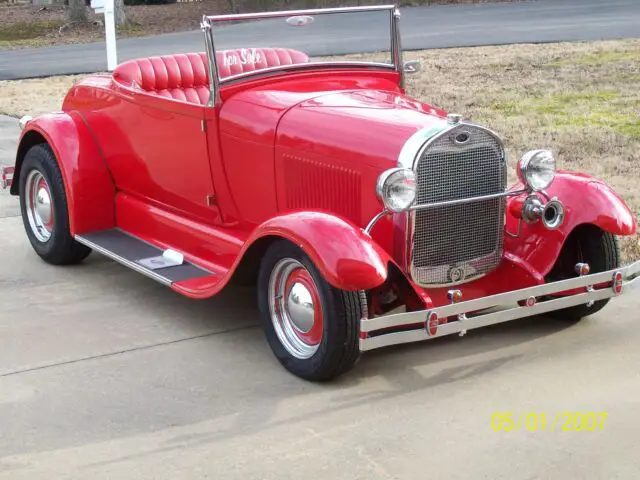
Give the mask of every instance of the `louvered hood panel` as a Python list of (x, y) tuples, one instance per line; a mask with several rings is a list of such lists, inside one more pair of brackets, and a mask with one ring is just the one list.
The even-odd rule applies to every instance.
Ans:
[(421, 103), (412, 101), (402, 95), (386, 91), (364, 90), (327, 94), (303, 101), (285, 113), (277, 128), (275, 156), (278, 206), (280, 211), (303, 209), (319, 209), (339, 215), (362, 226), (382, 208), (375, 196), (375, 185), (380, 172), (397, 166), (399, 154), (407, 139), (417, 131), (426, 127), (445, 126), (445, 114)]

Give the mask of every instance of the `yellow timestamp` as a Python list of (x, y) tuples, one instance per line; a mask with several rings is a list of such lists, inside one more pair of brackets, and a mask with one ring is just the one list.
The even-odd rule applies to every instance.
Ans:
[(551, 432), (558, 431), (571, 431), (575, 432), (584, 431), (590, 432), (603, 430), (608, 414), (607, 412), (559, 412), (549, 415), (545, 412), (524, 412), (518, 413), (510, 411), (498, 411), (491, 414), (491, 427), (494, 432), (516, 432), (522, 430), (526, 430), (530, 432), (547, 431)]

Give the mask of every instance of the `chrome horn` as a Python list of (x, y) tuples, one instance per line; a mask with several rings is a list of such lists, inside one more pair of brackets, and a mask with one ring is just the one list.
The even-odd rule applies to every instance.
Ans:
[(556, 199), (552, 199), (545, 205), (542, 214), (542, 219), (543, 223), (547, 229), (552, 230), (556, 229), (562, 225), (564, 221), (565, 215), (565, 209), (564, 205), (560, 201)]
[(543, 204), (541, 200), (535, 195), (530, 195), (525, 201), (522, 210), (522, 217), (526, 223), (534, 223), (541, 219), (546, 228), (550, 230), (556, 229), (563, 224), (565, 217), (565, 206), (557, 199), (552, 199), (547, 204)]

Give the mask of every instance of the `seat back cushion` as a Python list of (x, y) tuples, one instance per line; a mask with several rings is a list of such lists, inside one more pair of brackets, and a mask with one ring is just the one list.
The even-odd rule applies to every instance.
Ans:
[(262, 69), (286, 65), (306, 63), (310, 60), (305, 53), (293, 49), (277, 48), (252, 48), (250, 49), (243, 49), (229, 50), (216, 52), (216, 58), (218, 65), (218, 70), (222, 79), (231, 76)]
[[(204, 105), (208, 101), (209, 95), (208, 62), (205, 52), (197, 53), (181, 54), (144, 58), (123, 62), (114, 71), (113, 78), (120, 83), (131, 87), (135, 85), (149, 93), (185, 102)], [(295, 50), (280, 48), (262, 48), (258, 49), (240, 49), (215, 52), (221, 78), (261, 69), (284, 65), (289, 65), (308, 62), (308, 55)]]

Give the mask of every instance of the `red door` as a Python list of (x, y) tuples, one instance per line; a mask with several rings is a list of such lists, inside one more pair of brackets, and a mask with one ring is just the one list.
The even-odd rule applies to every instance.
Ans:
[(205, 106), (174, 101), (153, 94), (136, 92), (129, 97), (119, 96), (103, 114), (97, 114), (92, 123), (104, 152), (118, 190), (140, 197), (162, 208), (209, 223), (218, 223), (220, 219), (218, 209), (212, 201), (215, 196), (210, 167), (207, 136), (204, 127)]

